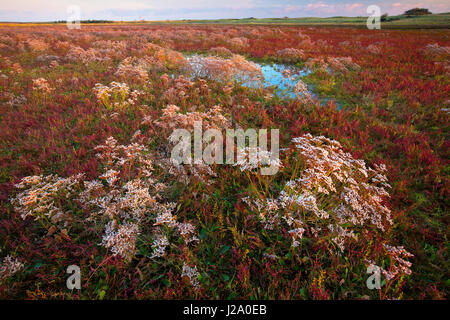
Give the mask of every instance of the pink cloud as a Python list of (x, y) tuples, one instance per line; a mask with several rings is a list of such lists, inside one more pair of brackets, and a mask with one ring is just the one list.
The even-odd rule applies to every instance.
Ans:
[(348, 8), (351, 9), (358, 8), (362, 6), (362, 4), (358, 3), (355, 3), (348, 5)]

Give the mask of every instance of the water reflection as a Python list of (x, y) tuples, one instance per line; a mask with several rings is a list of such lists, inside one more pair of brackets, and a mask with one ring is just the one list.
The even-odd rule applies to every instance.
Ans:
[[(257, 63), (261, 68), (264, 78), (263, 86), (266, 88), (273, 87), (274, 92), (281, 97), (295, 98), (297, 93), (294, 92), (294, 88), (298, 81), (303, 77), (311, 73), (311, 69), (301, 69), (295, 66), (286, 64), (261, 64)], [(319, 96), (313, 92), (313, 88), (308, 84), (308, 91), (313, 98), (319, 98)], [(332, 100), (328, 98), (320, 98), (320, 104), (323, 105)], [(337, 109), (341, 110), (341, 105), (334, 100)]]
[[(295, 99), (298, 94), (294, 89), (298, 81), (301, 80), (305, 76), (311, 73), (311, 69), (301, 69), (292, 64), (274, 63), (264, 63), (252, 62), (260, 67), (264, 78), (263, 82), (253, 81), (248, 81), (248, 79), (241, 79), (237, 75), (235, 80), (241, 83), (242, 86), (257, 88), (261, 86), (272, 89), (274, 94), (281, 98)], [(197, 60), (192, 58), (197, 55), (189, 55), (191, 56), (186, 56), (189, 64), (195, 69), (200, 67), (196, 63)], [(314, 95), (312, 88), (308, 85), (308, 91), (313, 98), (319, 98), (315, 93)], [(321, 99), (321, 105), (325, 104), (329, 99)], [(336, 104), (337, 109), (340, 109), (340, 105)]]
[(259, 64), (264, 77), (263, 87), (267, 88), (272, 87), (275, 93), (280, 96), (285, 97), (295, 98), (294, 88), (298, 81), (304, 76), (305, 76), (311, 72), (308, 70), (303, 70), (291, 65), (279, 64)]

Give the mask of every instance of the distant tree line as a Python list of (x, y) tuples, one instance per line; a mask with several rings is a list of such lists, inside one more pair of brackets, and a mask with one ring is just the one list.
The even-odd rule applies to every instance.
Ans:
[(424, 15), (431, 14), (431, 13), (428, 9), (424, 8), (415, 8), (408, 10), (404, 12), (404, 15), (413, 15), (417, 16), (420, 15)]
[[(414, 8), (404, 12), (403, 15), (409, 17), (414, 16), (418, 16), (422, 15), (433, 14), (428, 10), (430, 9), (422, 8)], [(382, 22), (389, 21), (398, 20), (402, 18), (401, 16), (392, 17), (388, 17), (388, 13), (383, 13), (385, 14), (381, 15), (381, 20)]]

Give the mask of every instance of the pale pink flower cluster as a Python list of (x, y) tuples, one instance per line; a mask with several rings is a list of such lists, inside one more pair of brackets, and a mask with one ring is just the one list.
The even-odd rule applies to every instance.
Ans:
[(12, 63), (11, 70), (12, 68), (11, 73), (23, 74), (23, 70), (20, 64), (18, 63), (14, 63), (13, 65)]
[(292, 239), (292, 247), (298, 247), (300, 244), (299, 240), (303, 238), (303, 233), (304, 235), (305, 229), (303, 228), (296, 228), (288, 231)]
[(19, 107), (26, 103), (29, 100), (23, 95), (16, 96), (12, 94), (11, 93), (11, 98), (6, 104), (16, 107)]
[(34, 51), (38, 51), (42, 52), (44, 51), (48, 51), (49, 47), (49, 46), (45, 41), (38, 39), (32, 39), (27, 41), (27, 45)]
[(149, 66), (141, 59), (133, 57), (128, 57), (121, 62), (118, 67), (115, 75), (123, 79), (133, 79), (139, 81), (144, 82), (148, 80), (148, 74)]
[(303, 51), (303, 50), (292, 48), (284, 48), (286, 49), (278, 50), (275, 55), (277, 59), (279, 59), (286, 62), (297, 62), (305, 59), (305, 55)]
[(121, 225), (117, 225), (116, 220), (112, 220), (108, 222), (105, 228), (105, 232), (102, 238), (102, 244), (105, 248), (110, 249), (114, 256), (119, 255), (125, 259), (130, 260), (134, 256), (135, 252), (135, 245), (139, 231), (139, 226), (135, 223), (125, 223)]
[(2, 280), (16, 273), (22, 269), (24, 268), (24, 264), (20, 262), (18, 258), (13, 258), (9, 255), (7, 255), (0, 264), (0, 280)]
[(233, 53), (228, 49), (224, 47), (212, 47), (214, 48), (210, 48), (209, 51), (212, 55), (215, 55), (224, 58), (228, 58), (232, 57)]
[(384, 232), (386, 225), (392, 224), (389, 209), (383, 205), (383, 198), (390, 197), (385, 188), (391, 188), (384, 173), (386, 169), (384, 165), (376, 166), (375, 170), (367, 167), (363, 160), (355, 159), (348, 153), (344, 152), (339, 142), (320, 136), (316, 137), (308, 134), (301, 137), (292, 139), (306, 163), (306, 168), (302, 177), (297, 179), (288, 187), (292, 190), (301, 189), (311, 193), (338, 196), (340, 200), (333, 209), (341, 223), (351, 222), (356, 225), (363, 225), (367, 220)]
[(199, 289), (200, 284), (198, 280), (199, 274), (198, 269), (197, 271), (197, 266), (191, 267), (184, 262), (181, 277), (187, 276), (192, 286), (197, 290)]
[(326, 48), (330, 47), (329, 46), (329, 44), (327, 40), (324, 40), (320, 39), (316, 41), (315, 42), (316, 46)]
[[(189, 97), (189, 93), (194, 86), (194, 82), (193, 82), (183, 75), (179, 75), (178, 77), (173, 80), (173, 85), (171, 86), (162, 94), (161, 99), (168, 104), (177, 104), (181, 103), (181, 105), (186, 105), (186, 102)], [(169, 80), (164, 74), (161, 78), (163, 82), (167, 84)], [(196, 88), (193, 93), (198, 95), (201, 88)], [(202, 87), (204, 83), (199, 83), (199, 86)]]
[(182, 237), (185, 243), (187, 244), (191, 242), (195, 242), (199, 240), (195, 235), (195, 227), (193, 224), (189, 223), (177, 223), (176, 227), (179, 233)]
[(266, 257), (271, 260), (278, 260), (279, 258), (278, 256), (273, 254), (263, 253), (263, 256)]
[(151, 258), (155, 258), (164, 257), (166, 253), (166, 247), (170, 244), (166, 236), (164, 235), (156, 235), (154, 241), (152, 245), (153, 250), (154, 250), (151, 256)]
[[(378, 229), (383, 234), (392, 223), (391, 211), (382, 203), (389, 195), (385, 189), (390, 187), (387, 181), (385, 164), (375, 165), (373, 169), (366, 166), (363, 160), (355, 159), (348, 153), (344, 152), (340, 143), (322, 136), (314, 136), (307, 134), (293, 139), (296, 150), (300, 153), (300, 157), (294, 159), (295, 163), (294, 168), (298, 165), (303, 168), (299, 177), (287, 182), (277, 198), (272, 198), (266, 195), (263, 190), (242, 199), (251, 209), (257, 212), (263, 226), (266, 230), (273, 230), (285, 223), (292, 241), (292, 247), (297, 247), (301, 245), (301, 239), (306, 236), (311, 240), (328, 238), (340, 250), (336, 252), (343, 252), (350, 241), (359, 241), (368, 242), (367, 236)], [(392, 262), (388, 271), (380, 269), (389, 281), (399, 274), (410, 275), (411, 263), (404, 259), (413, 256), (402, 247), (394, 247), (384, 244), (385, 252)], [(368, 265), (375, 263), (371, 260), (367, 260)], [(361, 234), (362, 238), (357, 235)]]
[(173, 177), (176, 181), (181, 183), (187, 185), (195, 181), (202, 181), (204, 184), (209, 185), (213, 184), (213, 178), (217, 177), (217, 174), (213, 171), (209, 165), (203, 163), (187, 164), (180, 164), (173, 161), (169, 158), (159, 160), (158, 165), (168, 174)]
[(315, 68), (324, 71), (328, 70), (331, 72), (346, 72), (354, 70), (359, 70), (360, 66), (356, 63), (355, 63), (351, 57), (320, 57), (316, 58), (312, 58), (308, 59), (305, 65), (310, 68)]
[[(210, 108), (204, 112), (199, 112), (195, 111), (193, 112), (181, 113), (179, 107), (175, 105), (169, 105), (163, 109), (163, 113), (159, 120), (153, 122), (160, 128), (173, 130), (174, 129), (182, 128), (190, 130), (193, 130), (194, 126), (194, 122), (201, 121), (204, 129), (216, 128), (214, 129), (228, 128), (230, 125), (229, 119), (222, 115), (222, 108), (217, 105)], [(144, 118), (143, 125), (153, 120), (150, 118)]]
[(252, 62), (248, 61), (242, 56), (233, 54), (231, 58), (226, 59), (216, 56), (203, 56), (195, 55), (187, 59), (191, 68), (191, 73), (194, 78), (207, 78), (213, 80), (228, 82), (234, 79), (238, 80), (244, 83), (261, 83), (264, 79), (261, 69), (258, 65)]
[(153, 66), (152, 68), (158, 71), (179, 70), (184, 70), (187, 66), (187, 61), (184, 56), (180, 52), (151, 43), (148, 43), (142, 50), (141, 48), (141, 52), (148, 57), (144, 58)]
[(310, 49), (314, 47), (314, 43), (313, 43), (308, 35), (302, 34), (298, 36), (300, 36), (303, 40), (301, 40), (298, 46), (303, 49)]
[[(83, 175), (61, 178), (53, 175), (49, 176), (34, 176), (26, 177), (15, 187), (25, 189), (11, 201), (16, 205), (16, 209), (24, 219), (28, 216), (32, 216), (36, 219), (42, 219), (51, 225), (57, 223), (62, 220), (66, 222), (71, 220), (73, 205), (78, 206), (87, 214), (85, 222), (105, 223), (105, 232), (102, 239), (101, 245), (110, 250), (113, 255), (119, 256), (128, 261), (134, 256), (141, 227), (145, 226), (150, 229), (156, 240), (154, 244), (155, 253), (152, 257), (162, 256), (165, 251), (160, 248), (167, 243), (171, 237), (182, 239), (186, 246), (199, 240), (195, 234), (195, 226), (188, 222), (177, 222), (177, 218), (172, 213), (176, 207), (176, 203), (164, 203), (160, 200), (164, 197), (159, 193), (167, 187), (154, 177), (153, 155), (149, 154), (145, 146), (137, 142), (133, 142), (128, 145), (120, 145), (114, 138), (110, 137), (101, 145), (95, 148), (99, 153), (98, 157), (104, 165), (102, 174), (96, 179), (89, 181), (83, 181)], [(133, 140), (141, 140), (141, 136), (139, 132), (134, 134)], [(161, 236), (165, 236), (167, 241), (163, 241)]]
[(248, 38), (244, 37), (236, 37), (232, 38), (227, 41), (233, 48), (240, 49), (245, 48), (249, 46), (249, 42)]
[(436, 67), (441, 69), (442, 67), (443, 72), (448, 75), (450, 74), (450, 64), (449, 60), (444, 60), (446, 61), (438, 61), (434, 62), (434, 64)]
[(354, 62), (352, 58), (350, 57), (329, 57), (328, 56), (327, 61), (330, 67), (333, 71), (340, 72), (345, 72), (353, 70), (359, 70), (360, 66)]
[[(163, 256), (165, 249), (169, 244), (170, 235), (178, 235), (187, 244), (197, 241), (194, 225), (186, 222), (182, 223), (177, 222), (175, 217), (172, 213), (177, 203), (162, 203), (157, 200), (163, 197), (158, 193), (167, 187), (163, 184), (157, 182), (153, 175), (154, 168), (153, 164), (154, 160), (148, 152), (147, 148), (135, 142), (127, 146), (119, 145), (113, 138), (109, 138), (104, 145), (95, 148), (102, 152), (97, 156), (106, 163), (108, 169), (101, 178), (108, 180), (109, 189), (99, 191), (100, 184), (94, 181), (90, 182), (92, 189), (88, 184), (82, 198), (84, 203), (90, 206), (95, 206), (99, 209), (98, 214), (123, 221), (132, 221), (137, 227), (143, 223), (143, 219), (149, 215), (153, 216), (153, 230), (155, 238), (153, 245), (154, 251), (152, 258)], [(140, 177), (127, 181), (124, 177), (129, 175), (130, 166), (136, 169), (135, 175)], [(139, 132), (134, 135), (136, 140), (140, 136)], [(127, 248), (134, 248), (130, 244)], [(120, 252), (120, 248), (115, 251)]]
[(446, 57), (450, 56), (450, 47), (440, 46), (439, 44), (435, 43), (431, 44), (429, 44), (423, 49), (426, 54), (433, 56), (441, 56)]
[(102, 56), (98, 49), (94, 48), (90, 48), (86, 50), (80, 47), (76, 46), (72, 47), (71, 47), (66, 56), (67, 61), (80, 61), (84, 63), (95, 62), (99, 62), (112, 60), (107, 56)]
[(308, 88), (307, 84), (302, 81), (303, 80), (298, 80), (295, 86), (294, 87), (294, 91), (296, 94), (296, 98), (303, 104), (309, 104), (313, 102), (313, 98)]
[(240, 156), (238, 153), (238, 158), (236, 163), (232, 166), (238, 166), (241, 171), (252, 171), (256, 169), (259, 169), (266, 166), (279, 168), (283, 166), (278, 158), (273, 156), (270, 151), (264, 150), (259, 147), (254, 148), (250, 147), (245, 148), (240, 150)]
[(450, 115), (450, 108), (441, 108), (440, 111), (446, 114), (446, 115)]
[(120, 41), (102, 40), (98, 40), (94, 42), (93, 41), (92, 47), (95, 48), (95, 52), (97, 56), (106, 57), (106, 59), (118, 59), (126, 54), (127, 45), (127, 41)]
[(54, 88), (51, 88), (47, 80), (43, 78), (32, 79), (33, 83), (33, 89), (36, 90), (46, 92), (50, 92), (54, 90)]
[(169, 153), (173, 144), (179, 141), (173, 141), (172, 133), (174, 129), (186, 129), (192, 133), (194, 129), (194, 122), (202, 122), (202, 130), (213, 129), (220, 129), (229, 128), (230, 122), (221, 112), (222, 110), (220, 106), (214, 106), (203, 112), (196, 111), (184, 113), (180, 113), (180, 107), (173, 105), (168, 105), (163, 111), (162, 115), (157, 121), (149, 117), (145, 117), (142, 123), (144, 125), (154, 124), (158, 127), (162, 129), (161, 133), (167, 138), (168, 142), (165, 153), (158, 162), (158, 165), (179, 182), (186, 184), (191, 183), (193, 179), (201, 181), (208, 185), (214, 182), (210, 179), (217, 176), (209, 165), (203, 163), (181, 164), (175, 162), (166, 156), (171, 154)]
[(11, 201), (15, 206), (15, 210), (22, 215), (20, 216), (24, 219), (30, 216), (37, 220), (45, 220), (49, 219), (54, 223), (61, 221), (66, 221), (67, 217), (62, 199), (67, 199), (73, 196), (77, 192), (78, 186), (84, 177), (83, 173), (69, 178), (62, 178), (55, 175), (42, 176), (29, 176), (22, 179), (21, 182), (15, 185), (16, 188), (25, 190), (16, 195)]
[(410, 275), (412, 272), (411, 267), (412, 263), (404, 259), (406, 258), (410, 258), (414, 256), (414, 255), (408, 252), (401, 246), (394, 247), (387, 244), (382, 244), (385, 251), (390, 260), (390, 264), (387, 270), (381, 267), (377, 266), (375, 262), (369, 259), (365, 259), (366, 264), (379, 270), (381, 274), (385, 277), (388, 282), (394, 279), (398, 276), (405, 275)]
[(410, 268), (412, 266), (411, 262), (405, 260), (404, 258), (410, 258), (414, 256), (414, 255), (406, 251), (403, 246), (396, 246), (396, 247), (385, 244), (382, 245), (386, 251), (388, 256), (391, 258), (392, 268), (388, 271), (383, 270), (383, 274), (385, 275), (387, 279), (392, 279), (399, 274), (410, 275), (412, 272)]
[(381, 54), (382, 50), (382, 49), (379, 45), (375, 44), (372, 44), (368, 45), (366, 49), (370, 52), (374, 54)]
[[(286, 183), (278, 198), (262, 200), (258, 199), (246, 199), (245, 202), (258, 212), (265, 227), (271, 230), (283, 220), (288, 226), (293, 227), (292, 232), (296, 239), (301, 237), (306, 230), (317, 235), (319, 231), (328, 231), (335, 245), (344, 251), (346, 239), (356, 239), (353, 229), (359, 226), (370, 225), (375, 227), (382, 231), (392, 224), (389, 210), (383, 203), (383, 199), (389, 196), (385, 189), (389, 186), (384, 172), (386, 168), (382, 164), (374, 169), (367, 168), (363, 160), (354, 159), (350, 154), (344, 152), (339, 142), (321, 136), (317, 137), (307, 134), (301, 137), (292, 139), (300, 156), (296, 161), (303, 163), (304, 169), (299, 177)], [(299, 245), (294, 240), (293, 245)]]

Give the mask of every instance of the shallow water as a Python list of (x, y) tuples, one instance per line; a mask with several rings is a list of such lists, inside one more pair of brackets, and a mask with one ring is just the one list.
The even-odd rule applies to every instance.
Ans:
[[(304, 76), (305, 76), (311, 72), (308, 70), (302, 70), (296, 67), (291, 65), (281, 64), (266, 64), (264, 65), (258, 64), (261, 68), (264, 78), (263, 87), (274, 87), (274, 92), (280, 96), (294, 98), (295, 96), (293, 89), (297, 82)], [(282, 73), (286, 71), (290, 72), (290, 76), (286, 76)], [(310, 91), (311, 95), (313, 93)]]
[[(282, 98), (287, 98), (294, 99), (296, 95), (294, 88), (298, 81), (298, 80), (312, 72), (308, 69), (301, 69), (293, 65), (280, 63), (266, 64), (255, 62), (253, 62), (260, 67), (264, 77), (262, 84), (264, 88), (273, 88), (273, 93)], [(260, 83), (254, 82), (243, 82), (242, 85), (247, 87), (251, 87), (255, 88), (260, 86)], [(318, 97), (313, 91), (311, 87), (308, 84), (308, 90), (312, 97)], [(322, 99), (321, 104), (325, 104), (329, 99)], [(341, 106), (336, 103), (336, 106), (339, 110)], [(235, 79), (239, 81), (241, 79)], [(287, 71), (288, 75), (285, 74)]]
[[(273, 88), (273, 92), (280, 97), (287, 98), (295, 98), (296, 93), (294, 91), (294, 87), (301, 78), (311, 72), (308, 70), (303, 70), (296, 67), (292, 65), (284, 64), (264, 64), (253, 62), (261, 68), (262, 73), (264, 77), (264, 81), (262, 83), (258, 82), (254, 82), (242, 81), (241, 83), (243, 86), (256, 88), (261, 85), (265, 88)], [(241, 80), (239, 77), (235, 79), (239, 81)], [(309, 92), (313, 95), (312, 91)]]
[[(260, 66), (265, 79), (262, 85), (267, 88), (268, 87), (274, 86), (274, 92), (280, 96), (283, 97), (295, 98), (296, 93), (293, 90), (293, 89), (299, 79), (300, 80), (305, 76), (311, 73), (311, 69), (300, 69), (292, 65), (284, 64), (264, 64), (255, 63)], [(313, 92), (313, 88), (308, 84), (308, 90), (313, 98), (319, 98), (318, 95)], [(320, 104), (323, 105), (327, 103), (330, 99), (328, 98), (321, 98)], [(286, 70), (290, 71), (291, 76), (287, 77), (282, 73)], [(337, 110), (341, 110), (341, 106), (339, 103), (335, 102)]]

